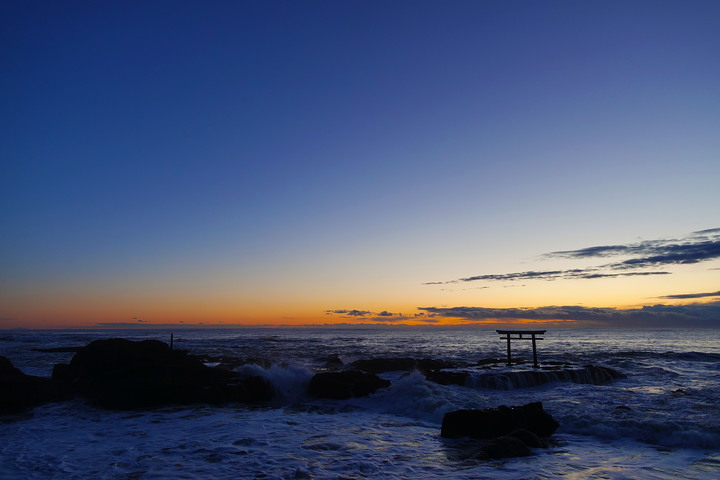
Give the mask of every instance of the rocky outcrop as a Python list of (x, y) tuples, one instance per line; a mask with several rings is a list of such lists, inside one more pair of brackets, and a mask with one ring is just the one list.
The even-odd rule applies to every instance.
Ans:
[(424, 373), (442, 369), (453, 368), (460, 366), (457, 362), (453, 362), (445, 360), (425, 358), (423, 359), (417, 359), (405, 357), (382, 357), (378, 358), (356, 360), (349, 365), (354, 369), (370, 373), (376, 374), (394, 371), (412, 371), (417, 370)]
[(427, 379), (442, 385), (457, 385), (500, 390), (509, 390), (519, 388), (529, 388), (555, 382), (569, 382), (581, 384), (591, 384), (598, 385), (607, 383), (618, 379), (627, 378), (623, 373), (607, 367), (590, 365), (580, 367), (557, 367), (539, 370), (506, 371), (482, 373), (471, 373), (464, 371), (433, 370), (424, 372)]
[(427, 380), (443, 385), (455, 385), (466, 386), (470, 374), (466, 372), (449, 371), (439, 370), (432, 370), (424, 373)]
[(416, 367), (416, 361), (412, 358), (373, 358), (371, 359), (365, 359), (354, 361), (350, 365), (353, 369), (360, 370), (369, 373), (376, 374), (394, 371), (413, 371)]
[(499, 437), (488, 442), (480, 448), (481, 455), (490, 459), (497, 459), (523, 457), (532, 455), (532, 452), (529, 447), (520, 439), (512, 435), (508, 435)]
[(172, 350), (165, 343), (153, 340), (135, 342), (123, 339), (96, 340), (78, 351), (68, 365), (57, 365), (53, 371), (53, 379), (76, 390), (98, 406), (116, 409), (135, 409), (174, 404), (244, 402), (256, 402), (270, 400), (273, 395), (272, 385), (260, 376), (241, 376), (229, 371), (205, 366), (198, 358), (188, 355), (184, 351)]
[(0, 414), (14, 413), (29, 409), (44, 403), (66, 399), (71, 396), (69, 391), (50, 379), (25, 374), (14, 366), (10, 360), (0, 355)]
[(310, 381), (308, 388), (308, 392), (312, 395), (319, 398), (336, 399), (345, 399), (353, 397), (360, 397), (369, 395), (377, 391), (378, 389), (390, 386), (391, 382), (381, 378), (374, 374), (369, 373), (357, 370), (346, 370), (348, 371), (324, 372), (315, 374)]
[(441, 430), (441, 436), (447, 438), (467, 437), (489, 439), (497, 438), (507, 435), (516, 430), (521, 429), (526, 430), (540, 437), (551, 436), (560, 425), (543, 408), (542, 403), (535, 402), (520, 406), (510, 407), (504, 406), (488, 409), (469, 409), (450, 412), (444, 415)]

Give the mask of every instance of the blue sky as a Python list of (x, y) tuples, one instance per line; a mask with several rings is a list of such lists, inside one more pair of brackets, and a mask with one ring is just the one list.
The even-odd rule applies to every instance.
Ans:
[(693, 232), (719, 227), (720, 132), (720, 4), (710, 1), (592, 2), (371, 2), (8, 2), (0, 6), (3, 63), (2, 94), (0, 286), (6, 325), (88, 324), (144, 318), (149, 322), (307, 323), (340, 320), (326, 311), (350, 310), (415, 314), (418, 308), (531, 308), (554, 305), (640, 308), (663, 296), (715, 292), (720, 284), (716, 256), (691, 265), (676, 266), (666, 278), (617, 278), (486, 286), (465, 290), (432, 283), (475, 276), (567, 268), (543, 253), (649, 240), (689, 238)]

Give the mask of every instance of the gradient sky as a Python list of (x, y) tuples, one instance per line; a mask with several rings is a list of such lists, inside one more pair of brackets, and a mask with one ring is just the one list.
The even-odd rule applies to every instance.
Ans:
[(483, 323), (546, 322), (574, 325), (720, 325), (720, 2), (714, 1), (135, 1), (8, 1), (0, 3), (1, 89), (0, 202), (0, 328), (134, 324)]

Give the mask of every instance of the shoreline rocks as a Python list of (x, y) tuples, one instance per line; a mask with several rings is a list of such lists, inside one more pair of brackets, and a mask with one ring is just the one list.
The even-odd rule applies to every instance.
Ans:
[(8, 358), (0, 355), (0, 414), (17, 413), (47, 403), (69, 399), (72, 395), (70, 391), (52, 379), (28, 375), (16, 368)]
[(549, 437), (558, 429), (559, 423), (548, 413), (543, 408), (542, 403), (534, 402), (525, 405), (512, 407), (502, 406), (496, 408), (459, 410), (447, 413), (442, 420), (441, 433), (442, 438), (454, 439), (465, 437), (487, 440), (474, 452), (474, 456), (487, 459), (511, 458), (532, 455), (531, 448), (546, 448), (549, 444), (541, 437)]
[(121, 410), (197, 403), (220, 404), (232, 402), (255, 403), (271, 400), (275, 392), (272, 385), (262, 377), (236, 374), (230, 371), (206, 366), (200, 359), (180, 350), (171, 350), (167, 344), (154, 340), (148, 340), (136, 342), (119, 338), (95, 341), (80, 349), (68, 364), (56, 364), (53, 370), (52, 380), (101, 407)]
[[(234, 370), (248, 362), (234, 358), (195, 356), (181, 350), (173, 350), (165, 343), (155, 340), (133, 341), (119, 338), (94, 341), (83, 347), (72, 347), (76, 352), (69, 364), (55, 364), (51, 379), (26, 375), (12, 365), (11, 361), (0, 356), (0, 413), (28, 409), (40, 404), (80, 396), (97, 406), (114, 409), (137, 409), (186, 404), (264, 403), (275, 397), (274, 387), (265, 376), (248, 373), (241, 374)], [(499, 359), (487, 359), (471, 364), (429, 358), (385, 357), (359, 360), (344, 366), (338, 355), (328, 355), (325, 367), (321, 367), (305, 386), (305, 392), (313, 397), (340, 400), (369, 395), (392, 384), (377, 374), (389, 372), (420, 372), (427, 380), (443, 385), (458, 385), (477, 388), (507, 389), (531, 387), (555, 381), (598, 384), (626, 377), (621, 373), (606, 367), (588, 365), (581, 367), (563, 364), (528, 370), (491, 369), (489, 365), (499, 363)], [(72, 350), (68, 347), (51, 350), (59, 352)], [(482, 370), (466, 370), (474, 367)]]

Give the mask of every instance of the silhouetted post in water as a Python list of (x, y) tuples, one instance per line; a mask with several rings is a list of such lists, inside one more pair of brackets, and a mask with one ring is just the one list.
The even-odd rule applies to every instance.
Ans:
[[(500, 337), (507, 340), (507, 366), (511, 365), (511, 339), (518, 340), (524, 340), (522, 339), (532, 340), (533, 354), (533, 366), (537, 368), (538, 367), (536, 343), (536, 340), (541, 340), (544, 338), (536, 338), (536, 335), (543, 335), (547, 330), (496, 330), (498, 334), (505, 335), (505, 337)], [(523, 337), (523, 335), (530, 335), (530, 337)]]
[(173, 335), (171, 332), (170, 341), (170, 348), (172, 351), (173, 347)]

